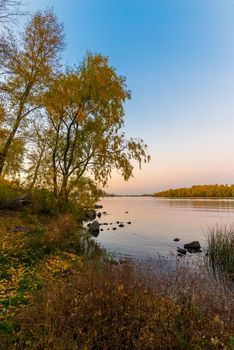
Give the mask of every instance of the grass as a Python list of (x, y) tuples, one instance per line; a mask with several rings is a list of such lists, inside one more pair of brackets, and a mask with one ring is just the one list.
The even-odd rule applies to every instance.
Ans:
[(234, 226), (229, 226), (221, 225), (223, 226), (215, 225), (217, 226), (210, 227), (208, 231), (207, 240), (208, 249), (207, 254), (207, 261), (209, 266), (215, 274), (217, 274), (221, 277), (225, 277), (230, 279), (234, 281)]
[[(78, 257), (83, 255), (79, 241), (83, 239), (83, 232), (79, 228), (72, 216), (64, 214), (56, 218), (48, 218), (43, 217), (31, 218), (21, 213), (15, 212), (0, 212), (0, 262), (1, 266), (0, 273), (0, 324), (6, 322), (22, 305), (26, 305), (30, 302), (32, 294), (37, 290), (42, 288), (44, 282), (43, 275), (43, 271), (51, 269), (51, 273), (53, 273), (53, 264), (58, 265), (58, 269), (62, 270), (69, 266), (80, 264), (80, 258)], [(15, 227), (22, 227), (23, 231), (15, 232)], [(77, 258), (73, 259), (73, 255)]]

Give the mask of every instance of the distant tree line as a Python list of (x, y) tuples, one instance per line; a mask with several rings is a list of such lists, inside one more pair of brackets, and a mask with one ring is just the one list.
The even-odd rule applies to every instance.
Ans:
[(190, 188), (185, 188), (171, 189), (155, 193), (154, 196), (157, 197), (234, 197), (234, 185), (220, 185), (217, 184), (213, 185), (197, 185), (193, 186)]

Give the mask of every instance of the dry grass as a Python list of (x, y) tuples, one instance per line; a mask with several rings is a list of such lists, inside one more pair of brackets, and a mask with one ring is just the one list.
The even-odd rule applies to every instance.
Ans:
[(118, 266), (102, 265), (91, 262), (87, 265), (82, 265), (78, 271), (68, 271), (60, 278), (47, 277), (46, 286), (43, 291), (36, 295), (33, 303), (21, 311), (14, 320), (18, 325), (13, 340), (4, 343), (5, 349), (78, 349), (163, 349), (234, 349), (234, 307), (233, 292), (209, 278), (202, 269), (191, 271), (191, 267), (179, 266), (175, 272), (161, 266), (159, 272), (159, 267), (154, 264), (133, 265), (129, 264)]
[(59, 246), (65, 242), (71, 235), (73, 235), (77, 225), (75, 221), (73, 216), (70, 214), (61, 214), (61, 215), (51, 220), (51, 222), (46, 226), (46, 230), (44, 235), (43, 236), (42, 243), (43, 245), (52, 246)]

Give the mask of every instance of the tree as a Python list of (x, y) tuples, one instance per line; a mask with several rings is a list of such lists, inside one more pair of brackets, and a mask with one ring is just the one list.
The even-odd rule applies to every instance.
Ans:
[(47, 148), (48, 146), (46, 140), (47, 136), (47, 126), (43, 122), (43, 118), (40, 119), (42, 120), (38, 121), (33, 120), (32, 124), (28, 133), (29, 138), (27, 146), (26, 156), (26, 160), (27, 164), (25, 178), (26, 178), (25, 183), (29, 191), (32, 191), (37, 184), (37, 187), (42, 186), (45, 179), (45, 174), (44, 176), (43, 171), (46, 167), (46, 161), (47, 163), (46, 154)]
[(79, 184), (84, 177), (92, 178), (98, 184), (105, 185), (114, 167), (120, 172), (126, 181), (133, 175), (133, 168), (132, 161), (137, 161), (140, 167), (143, 162), (148, 162), (150, 158), (147, 152), (147, 147), (142, 140), (134, 139), (127, 139), (122, 130), (124, 123), (124, 102), (131, 97), (126, 87), (125, 78), (118, 76), (115, 70), (109, 66), (108, 59), (100, 55), (88, 54), (78, 68), (59, 75), (51, 84), (49, 91), (45, 94), (44, 103), (47, 114), (49, 127), (48, 141), (50, 151), (48, 155), (51, 168), (51, 177), (54, 196), (65, 203), (71, 194), (79, 188)]
[[(5, 165), (4, 170), (4, 174), (2, 175), (5, 175), (13, 177), (17, 175), (20, 171), (22, 168), (22, 159), (24, 152), (25, 141), (23, 136), (22, 135), (18, 135), (13, 141), (10, 149), (8, 155)], [(5, 111), (2, 105), (0, 103), (0, 148), (1, 150), (3, 146), (8, 134), (7, 126), (5, 123)]]
[(58, 66), (58, 55), (63, 47), (63, 28), (58, 22), (52, 11), (48, 10), (44, 12), (38, 12), (33, 15), (22, 36), (20, 45), (17, 44), (16, 38), (10, 33), (3, 35), (0, 40), (0, 72), (2, 76), (0, 87), (0, 96), (3, 106), (4, 104), (5, 125), (7, 125), (5, 142), (2, 142), (0, 150), (0, 177), (3, 173), (4, 167), (6, 164), (10, 149), (15, 138), (21, 127), (27, 128), (28, 119), (33, 111), (41, 107), (39, 100), (42, 93), (46, 90), (48, 83)]
[(8, 22), (17, 17), (24, 14), (24, 13), (22, 10), (22, 8), (23, 2), (19, 0), (0, 0), (0, 23), (4, 23)]

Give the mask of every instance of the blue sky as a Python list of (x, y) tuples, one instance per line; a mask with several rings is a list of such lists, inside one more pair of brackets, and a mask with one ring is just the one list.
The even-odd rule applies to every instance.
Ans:
[(78, 63), (88, 50), (109, 56), (110, 62), (116, 69), (118, 73), (126, 76), (128, 88), (132, 91), (132, 100), (126, 104), (125, 131), (129, 137), (141, 137), (148, 145), (153, 160), (140, 171), (136, 170), (134, 178), (125, 184), (118, 174), (114, 173), (107, 192), (124, 193), (139, 193), (152, 192), (162, 189), (208, 183), (234, 183), (234, 177), (234, 42), (234, 0), (66, 0), (31, 0), (28, 5), (29, 11), (52, 7), (60, 20), (64, 23), (67, 44), (63, 57), (64, 63), (73, 64)]

